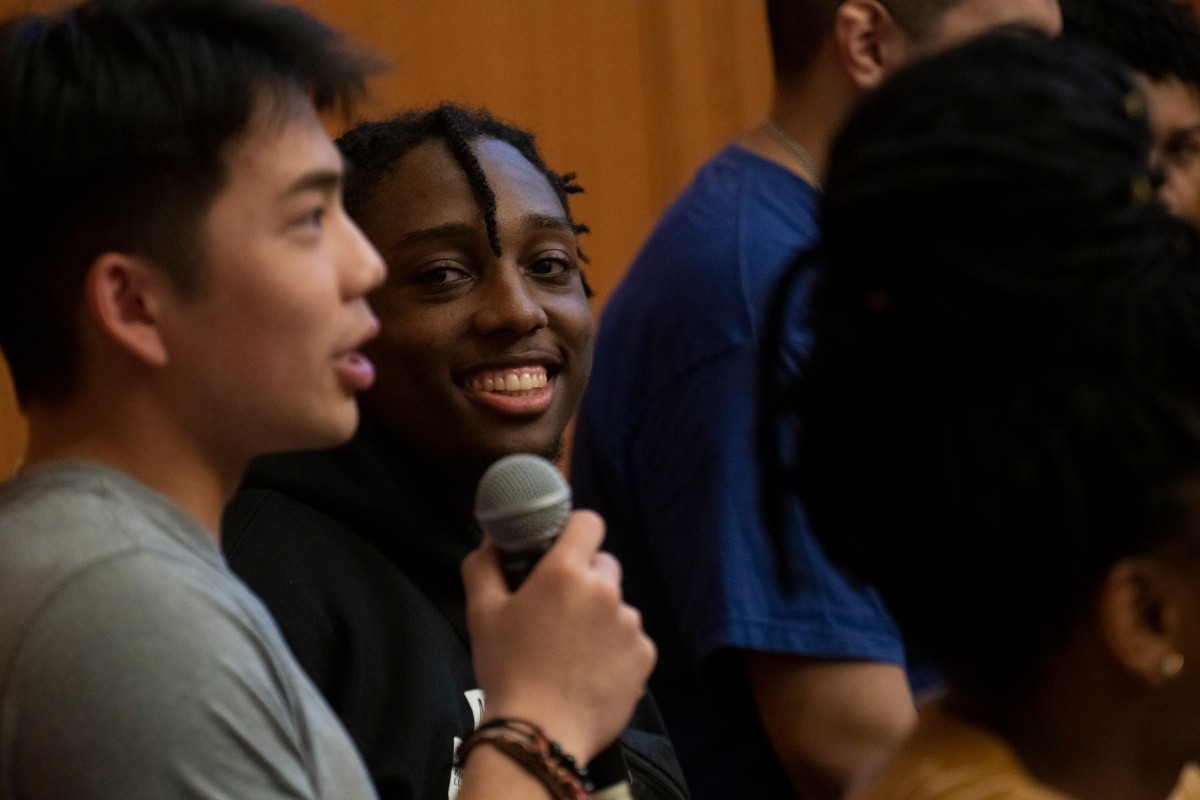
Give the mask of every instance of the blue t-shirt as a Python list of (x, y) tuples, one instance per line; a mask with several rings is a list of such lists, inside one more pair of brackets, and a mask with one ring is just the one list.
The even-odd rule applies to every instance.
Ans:
[[(660, 221), (602, 313), (591, 380), (577, 422), (571, 469), (577, 505), (598, 510), (608, 522), (607, 546), (623, 561), (627, 599), (642, 610), (647, 630), (659, 646), (660, 660), (651, 682), (696, 799), (795, 797), (761, 729), (738, 649), (904, 664), (904, 650), (896, 627), (873, 593), (848, 581), (825, 557), (796, 506), (789, 510), (789, 546), (796, 562), (797, 590), (789, 594), (777, 585), (772, 552), (760, 515), (760, 478), (754, 442), (758, 397), (757, 362), (767, 308), (778, 279), (797, 254), (817, 240), (818, 193), (795, 174), (734, 144), (706, 163)], [(804, 319), (791, 315), (784, 348), (801, 359), (811, 336)], [(802, 307), (814, 276), (801, 275), (797, 290)]]

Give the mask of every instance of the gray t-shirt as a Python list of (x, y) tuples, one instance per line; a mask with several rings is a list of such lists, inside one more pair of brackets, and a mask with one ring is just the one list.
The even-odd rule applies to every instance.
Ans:
[(227, 567), (214, 539), (172, 501), (121, 473), (87, 462), (64, 462), (32, 470), (0, 487), (0, 800), (187, 798), (320, 798), (347, 800), (375, 797), (366, 773), (347, 734), (294, 660), (265, 608)]

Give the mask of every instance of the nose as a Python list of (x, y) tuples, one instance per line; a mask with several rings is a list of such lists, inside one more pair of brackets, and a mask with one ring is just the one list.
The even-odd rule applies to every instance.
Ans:
[(1178, 187), (1168, 180), (1159, 189), (1159, 198), (1171, 213), (1178, 217), (1196, 221), (1197, 211), (1191, 207), (1187, 197)]
[(476, 332), (487, 334), (502, 331), (506, 331), (522, 335), (546, 326), (549, 321), (544, 308), (531, 289), (523, 272), (514, 264), (500, 266), (485, 278), (484, 290), (480, 294), (480, 302), (473, 315), (472, 322)]
[(341, 271), (343, 295), (348, 299), (354, 299), (365, 296), (368, 292), (382, 284), (386, 276), (385, 263), (377, 250), (352, 220), (348, 216), (344, 216), (344, 234), (342, 238)]

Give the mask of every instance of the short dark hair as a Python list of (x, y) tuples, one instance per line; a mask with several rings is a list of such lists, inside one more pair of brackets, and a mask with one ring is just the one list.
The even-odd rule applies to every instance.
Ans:
[(1156, 81), (1172, 78), (1200, 89), (1200, 26), (1192, 7), (1176, 0), (1061, 0), (1064, 36), (1077, 38), (1105, 46), (1121, 58), (1132, 68)]
[[(443, 142), (464, 172), (483, 215), (490, 245), (496, 254), (501, 254), (496, 219), (495, 195), (469, 143), (473, 138), (485, 137), (509, 143), (544, 175), (560, 201), (565, 215), (577, 234), (588, 232), (587, 226), (576, 223), (571, 214), (569, 196), (584, 191), (575, 181), (575, 173), (559, 174), (545, 164), (532, 133), (496, 119), (487, 110), (466, 108), (446, 102), (432, 109), (409, 111), (385, 120), (362, 123), (348, 131), (336, 141), (349, 166), (345, 189), (345, 206), (351, 217), (359, 221), (373, 201), (380, 180), (392, 171), (402, 157), (415, 147), (431, 139)], [(590, 297), (593, 291), (583, 277), (584, 292)]]
[[(776, 79), (782, 83), (796, 78), (811, 64), (824, 40), (832, 31), (836, 10), (844, 0), (768, 0), (766, 5), (769, 37)], [(879, 0), (912, 38), (921, 39), (935, 29), (942, 15), (964, 0)]]
[(81, 354), (76, 317), (87, 267), (105, 250), (142, 255), (164, 268), (183, 293), (198, 291), (205, 277), (199, 226), (205, 212), (225, 182), (224, 148), (246, 129), (254, 112), (266, 101), (283, 110), (306, 95), (318, 109), (347, 104), (364, 92), (366, 73), (379, 63), (348, 46), (333, 30), (297, 9), (255, 0), (89, 0), (58, 15), (24, 15), (0, 25), (0, 220), (6, 259), (0, 266), (0, 345), (8, 360), (19, 400), (59, 401), (69, 396), (79, 375)]
[(1003, 699), (1025, 690), (1048, 654), (1082, 615), (1097, 584), (1118, 559), (1189, 539), (1182, 485), (1200, 475), (1200, 268), (1194, 231), (1159, 204), (1146, 171), (1149, 136), (1143, 99), (1115, 56), (1080, 43), (993, 34), (902, 71), (862, 103), (834, 143), (823, 207), (822, 274), (811, 305), (816, 341), (799, 383), (773, 386), (766, 406), (800, 421), (799, 453), (789, 461), (769, 447), (769, 484), (800, 491), (815, 532), (833, 561), (878, 589), (909, 642), (945, 668), (952, 682), (983, 699)]

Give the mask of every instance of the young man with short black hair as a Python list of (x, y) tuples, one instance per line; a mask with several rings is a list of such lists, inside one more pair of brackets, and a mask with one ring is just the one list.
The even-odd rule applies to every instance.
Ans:
[[(365, 768), (341, 725), (299, 668), (266, 610), (229, 570), (218, 549), (221, 512), (251, 458), (271, 451), (337, 444), (352, 435), (358, 419), (355, 394), (373, 383), (373, 367), (358, 349), (379, 330), (364, 296), (384, 279), (384, 264), (341, 206), (342, 159), (322, 127), (317, 111), (357, 97), (372, 61), (348, 48), (335, 32), (295, 9), (249, 0), (91, 0), (54, 16), (22, 16), (0, 26), (0, 228), (7, 250), (0, 272), (0, 341), (29, 421), (30, 443), (23, 471), (0, 492), (0, 798), (373, 798)], [(493, 551), (477, 550), (465, 567), (481, 685), (488, 685), (496, 715), (525, 717), (549, 726), (570, 753), (586, 758), (616, 736), (638, 696), (654, 655), (632, 611), (620, 603), (615, 563), (596, 556), (602, 526), (594, 519), (576, 519), (519, 593), (506, 592)], [(539, 797), (535, 780), (497, 750), (481, 748), (467, 766), (461, 798)], [(564, 636), (583, 621), (600, 630), (599, 668), (573, 670), (585, 653), (520, 654), (544, 637)]]

